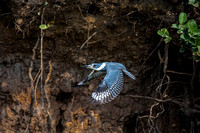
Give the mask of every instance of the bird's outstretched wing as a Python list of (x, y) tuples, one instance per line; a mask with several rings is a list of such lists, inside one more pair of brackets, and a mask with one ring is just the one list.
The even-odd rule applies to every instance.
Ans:
[(95, 71), (93, 70), (84, 80), (78, 83), (78, 85), (83, 85), (84, 83), (94, 79), (98, 77), (102, 76), (106, 74), (106, 71)]
[(107, 73), (104, 79), (103, 80), (99, 85), (96, 91), (92, 93), (92, 98), (91, 96), (92, 101), (96, 102), (98, 104), (103, 104), (107, 103), (111, 101), (118, 96), (122, 88), (123, 84), (123, 74), (121, 70), (114, 70), (107, 72)]
[(135, 80), (136, 79), (135, 76), (126, 70), (124, 69), (122, 69), (123, 72), (131, 78)]

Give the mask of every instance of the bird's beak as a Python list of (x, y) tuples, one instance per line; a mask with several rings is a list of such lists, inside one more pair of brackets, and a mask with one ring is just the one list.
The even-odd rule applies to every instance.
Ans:
[(94, 68), (90, 65), (84, 65), (80, 67), (84, 67), (89, 69), (93, 69)]

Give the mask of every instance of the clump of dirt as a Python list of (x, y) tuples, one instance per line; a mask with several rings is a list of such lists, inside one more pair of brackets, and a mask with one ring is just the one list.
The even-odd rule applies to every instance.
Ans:
[[(169, 46), (169, 54), (168, 71), (167, 75), (163, 74), (163, 63), (162, 56), (166, 55), (165, 43), (160, 43), (160, 37), (156, 35), (158, 29), (162, 27), (168, 27), (177, 20), (178, 13), (184, 10), (185, 2), (175, 0), (167, 1), (163, 0), (157, 1), (152, 0), (146, 1), (121, 1), (113, 0), (95, 1), (87, 0), (81, 1), (55, 0), (49, 0), (45, 7), (43, 2), (39, 0), (17, 0), (7, 1), (3, 0), (0, 4), (0, 33), (0, 114), (0, 131), (5, 132), (97, 132), (123, 132), (127, 133), (138, 132), (179, 132), (198, 131), (199, 127), (199, 118), (198, 114), (199, 100), (198, 101), (199, 94), (195, 93), (199, 87), (199, 75), (200, 71), (197, 66), (196, 76), (192, 76), (192, 60), (189, 55), (189, 50), (184, 54), (177, 54), (178, 46), (173, 44)], [(82, 64), (89, 64), (93, 62), (105, 62), (118, 62), (124, 64), (128, 70), (136, 76), (137, 80), (133, 81), (129, 78), (125, 76), (123, 90), (117, 98), (108, 104), (102, 105), (94, 105), (89, 102), (88, 98), (97, 87), (101, 79), (97, 79), (81, 87), (76, 87), (76, 84), (84, 78), (90, 72), (80, 67)], [(47, 24), (53, 21), (54, 26), (42, 31), (38, 27), (42, 24)], [(190, 92), (190, 78), (193, 77), (194, 87), (193, 92)], [(194, 98), (192, 106), (183, 102), (191, 102), (191, 98)], [(173, 71), (182, 71), (184, 74), (177, 73)], [(44, 74), (41, 76), (41, 70)], [(41, 52), (41, 44), (43, 47)], [(41, 69), (41, 62), (43, 66)]]

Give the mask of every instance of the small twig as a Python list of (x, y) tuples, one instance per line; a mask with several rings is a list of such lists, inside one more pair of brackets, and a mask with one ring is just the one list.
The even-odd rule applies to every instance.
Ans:
[(78, 53), (79, 53), (81, 49), (86, 45), (84, 44), (87, 44), (90, 39), (94, 36), (101, 31), (107, 26), (112, 23), (116, 20), (126, 17), (135, 12), (136, 11), (132, 11), (127, 14), (120, 17), (114, 19), (104, 25), (98, 29), (98, 30), (88, 37), (88, 39), (83, 43), (79, 49)]
[(100, 42), (105, 40), (107, 39), (100, 39), (100, 40), (88, 42), (87, 44), (92, 44)]
[(144, 128), (144, 124), (141, 119), (142, 118), (138, 117), (140, 120), (142, 127), (143, 133), (147, 133), (146, 132)]
[[(41, 44), (40, 53), (41, 58), (40, 63), (41, 63), (40, 66), (41, 73), (40, 77), (41, 81), (40, 79), (41, 82), (40, 84), (41, 86), (41, 94), (42, 108), (44, 108), (43, 95), (43, 76), (44, 72), (43, 57), (43, 42), (44, 34), (43, 29), (41, 29), (40, 40), (40, 46)], [(45, 6), (42, 10), (41, 20), (41, 24), (43, 24), (44, 14)]]
[(161, 56), (160, 50), (158, 50), (158, 55), (160, 62), (161, 63), (165, 62), (162, 60), (164, 60)]
[[(34, 91), (34, 96), (35, 98), (34, 97), (35, 101), (35, 107), (37, 104), (37, 89), (39, 81), (41, 77), (41, 73), (37, 78), (34, 88), (35, 92)], [(39, 71), (40, 71), (40, 70), (39, 69)], [(37, 111), (37, 110), (36, 109), (36, 111)]]
[[(44, 36), (44, 32), (41, 28), (40, 35), (40, 37), (38, 37), (38, 40), (34, 48), (33, 49), (33, 54), (32, 59), (29, 70), (29, 77), (31, 81), (31, 101), (30, 110), (31, 114), (30, 118), (29, 123), (26, 128), (25, 132), (28, 132), (28, 129), (30, 125), (32, 116), (33, 108), (33, 101), (35, 97), (35, 107), (37, 104), (37, 88), (40, 80), (41, 92), (41, 101), (42, 109), (43, 113), (45, 113), (44, 106), (44, 98), (43, 94), (44, 92), (48, 103), (48, 107), (46, 111), (48, 115), (49, 121), (50, 119), (51, 128), (53, 131), (54, 133), (55, 131), (53, 127), (52, 120), (52, 119), (51, 115), (49, 109), (50, 111), (50, 102), (45, 89), (50, 78), (52, 71), (52, 65), (50, 60), (49, 63), (49, 72), (45, 80), (46, 81), (43, 81), (44, 75), (44, 67), (43, 48), (44, 44), (43, 43)], [(33, 66), (33, 62), (35, 59), (36, 52), (35, 51), (39, 43), (40, 41), (40, 67), (35, 77), (33, 78), (32, 74)], [(41, 20), (41, 24), (43, 24), (44, 19), (44, 15), (45, 7), (42, 8)], [(44, 124), (42, 121), (42, 132), (44, 132)]]
[(150, 127), (150, 131), (149, 132), (151, 133), (152, 129), (156, 130), (155, 129), (153, 126), (154, 125), (154, 121), (151, 119), (154, 118), (154, 119), (158, 117), (157, 115), (155, 116), (153, 116), (152, 112), (153, 114), (153, 108), (158, 105), (160, 104), (156, 102), (153, 102), (155, 103), (151, 106), (148, 120), (148, 123)]
[[(80, 6), (77, 4), (77, 6), (81, 15), (84, 21), (85, 20), (87, 23), (87, 28), (88, 26), (87, 30), (88, 29), (87, 37), (89, 38), (90, 31), (90, 27), (89, 29), (90, 25), (89, 22), (86, 20), (82, 13)], [(88, 43), (89, 42), (85, 43), (88, 44)]]
[(11, 21), (9, 21), (6, 27), (3, 31), (2, 33), (3, 33), (9, 28)]
[(152, 55), (160, 45), (163, 39), (162, 37), (161, 39), (156, 47), (149, 55), (142, 64), (141, 64), (139, 69), (138, 70), (137, 74), (138, 74), (143, 66), (146, 62)]
[(50, 59), (49, 64), (49, 72), (45, 81), (45, 87), (48, 82), (52, 73), (52, 67), (53, 69), (52, 64)]
[(131, 95), (125, 95), (127, 96), (135, 98), (142, 98), (152, 100), (163, 103), (163, 102), (167, 102), (172, 101), (172, 99), (168, 99), (162, 100), (164, 99), (159, 99), (151, 97), (145, 96)]
[(49, 109), (50, 111), (50, 101), (47, 95), (47, 94), (46, 90), (47, 92), (46, 87), (52, 73), (52, 67), (53, 69), (52, 64), (50, 59), (49, 64), (49, 72), (46, 78), (44, 86), (44, 90), (45, 96), (47, 100), (48, 104), (47, 111), (49, 118), (52, 130), (53, 130), (54, 133), (55, 131), (53, 125), (53, 123), (51, 115)]
[(167, 95), (167, 91), (169, 87), (170, 81), (170, 77), (167, 75), (166, 74), (167, 82), (162, 85), (166, 84), (167, 85), (165, 89), (162, 94), (162, 97), (165, 97)]
[[(159, 94), (158, 97), (160, 98), (154, 98), (146, 96), (134, 96), (128, 95), (135, 98), (143, 98), (153, 100), (155, 101), (153, 105), (152, 104), (149, 111), (149, 115), (141, 116), (138, 118), (148, 118), (148, 122), (147, 120), (150, 129), (149, 130), (150, 133), (152, 132), (156, 132), (160, 133), (160, 131), (158, 127), (156, 122), (158, 117), (165, 111), (163, 104), (165, 102), (174, 102), (174, 103), (176, 102), (171, 100), (173, 99), (167, 99), (163, 100), (163, 98), (167, 96), (166, 92), (168, 89), (170, 82), (170, 78), (166, 73), (168, 65), (168, 52), (169, 44), (166, 44), (164, 50), (165, 54), (163, 58), (161, 56), (160, 51), (158, 51), (158, 56), (160, 60), (160, 66), (163, 62), (163, 74), (164, 72), (162, 79), (157, 80), (156, 82), (159, 81), (159, 84), (156, 89), (157, 94)], [(151, 53), (142, 65), (146, 62), (146, 61), (153, 53), (158, 47), (162, 41), (162, 38), (157, 46)], [(161, 111), (154, 113), (152, 112), (156, 109), (153, 109), (157, 106), (160, 106), (158, 107), (162, 110)], [(167, 85), (165, 89), (161, 92), (161, 90), (164, 84), (165, 84)], [(167, 77), (167, 82), (165, 83), (164, 82)], [(140, 70), (139, 68), (139, 70), (138, 73)]]
[(39, 37), (38, 39), (33, 49), (32, 48), (33, 53), (31, 63), (30, 61), (29, 73), (29, 77), (31, 81), (30, 80), (31, 84), (30, 82), (31, 86), (31, 97), (30, 112), (30, 116), (29, 123), (27, 125), (25, 132), (28, 132), (28, 129), (30, 125), (32, 116), (33, 114), (32, 115), (33, 110), (33, 106), (34, 96), (34, 88), (35, 90), (34, 84), (34, 80), (32, 75), (33, 65), (33, 61), (35, 60), (35, 56), (36, 50), (38, 46), (39, 42)]
[(1, 18), (2, 16), (12, 14), (10, 13), (4, 13), (0, 15)]
[(160, 91), (163, 85), (164, 80), (166, 75), (164, 73), (164, 75), (161, 80), (159, 84), (156, 89), (156, 92), (159, 93), (160, 97), (162, 97), (161, 91)]
[(165, 75), (167, 70), (168, 64), (168, 53), (169, 43), (166, 43), (165, 46), (164, 51), (165, 49), (165, 53), (164, 62), (163, 72)]
[(100, 42), (105, 40), (109, 38), (114, 38), (112, 37), (117, 38), (115, 37), (120, 36), (125, 33), (131, 30), (126, 30), (122, 32), (121, 33), (109, 36), (108, 36), (103, 39), (102, 39), (95, 41), (88, 42), (87, 44), (92, 44)]
[(171, 70), (167, 70), (166, 72), (168, 73), (172, 73), (182, 75), (192, 76), (192, 74), (181, 72), (179, 72)]
[(81, 16), (83, 19), (84, 20), (87, 22), (84, 16), (83, 15), (82, 11), (79, 5), (77, 3), (77, 6), (81, 15)]
[[(160, 95), (161, 97), (165, 96), (160, 92), (162, 85), (163, 87), (163, 83), (166, 76), (169, 78), (166, 74), (167, 69), (168, 65), (168, 50), (169, 46), (168, 42), (165, 46), (164, 50), (165, 52), (164, 59), (163, 57), (164, 61), (163, 72), (164, 74), (162, 79), (159, 85), (156, 90)], [(163, 60), (161, 60), (160, 63), (163, 63)], [(164, 93), (166, 91), (165, 89)], [(161, 56), (160, 58), (162, 59)], [(169, 82), (168, 83), (169, 85)]]
[(104, 29), (105, 26), (106, 28), (105, 24), (104, 26), (100, 28), (100, 29), (95, 32), (90, 36), (88, 38), (82, 45), (79, 49), (78, 54), (79, 52), (85, 45), (86, 44), (87, 44), (90, 39), (99, 32)]

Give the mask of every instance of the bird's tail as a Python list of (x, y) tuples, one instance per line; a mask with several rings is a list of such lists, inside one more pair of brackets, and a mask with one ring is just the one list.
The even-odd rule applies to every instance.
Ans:
[(135, 80), (136, 79), (135, 76), (126, 70), (124, 69), (122, 69), (124, 73), (130, 77), (131, 78)]

